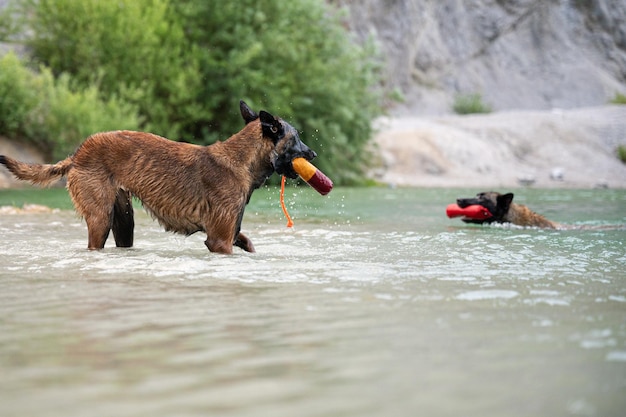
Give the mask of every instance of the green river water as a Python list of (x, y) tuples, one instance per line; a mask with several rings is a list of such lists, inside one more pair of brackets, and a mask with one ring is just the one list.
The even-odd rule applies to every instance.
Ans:
[(276, 187), (257, 190), (246, 212), (243, 228), (258, 251), (224, 256), (208, 253), (201, 233), (187, 237), (166, 233), (137, 205), (134, 249), (116, 249), (112, 237), (103, 251), (87, 252), (86, 225), (71, 211), (0, 216), (0, 416), (14, 416), (274, 416), (616, 416), (626, 416), (626, 190), (515, 190), (515, 199), (552, 220), (581, 227), (574, 230), (541, 230), (499, 226), (471, 226), (445, 216), (446, 205), (483, 189), (434, 189), (338, 188), (325, 198), (306, 187), (288, 189), (286, 199), (296, 226), (286, 229)]

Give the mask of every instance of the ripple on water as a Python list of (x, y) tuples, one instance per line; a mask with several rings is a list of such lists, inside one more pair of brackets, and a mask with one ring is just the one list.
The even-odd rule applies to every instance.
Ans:
[(608, 361), (622, 362), (626, 362), (626, 351), (611, 351), (606, 354), (605, 360)]
[(509, 290), (478, 290), (465, 292), (460, 294), (455, 297), (459, 300), (472, 301), (490, 300), (497, 299), (511, 299), (519, 296), (519, 293), (517, 291)]
[(550, 306), (566, 306), (570, 305), (572, 297), (563, 295), (561, 292), (552, 290), (530, 290), (529, 293), (530, 297), (524, 300), (524, 304), (531, 305), (544, 304)]

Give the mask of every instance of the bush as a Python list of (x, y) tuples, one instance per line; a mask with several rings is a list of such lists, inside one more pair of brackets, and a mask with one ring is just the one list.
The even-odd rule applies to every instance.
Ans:
[(616, 93), (614, 97), (610, 102), (611, 104), (615, 104), (626, 105), (626, 95), (620, 93)]
[(24, 67), (15, 54), (10, 53), (0, 58), (0, 134), (13, 137), (23, 135), (23, 129), (29, 114), (35, 106), (37, 102), (37, 97), (36, 92), (32, 87), (33, 75)]
[(73, 81), (86, 88), (97, 84), (100, 93), (105, 100), (117, 97), (125, 101), (135, 104), (154, 132), (177, 139), (182, 133), (183, 125), (191, 119), (200, 117), (202, 110), (195, 100), (200, 81), (197, 65), (192, 55), (185, 50), (187, 44), (182, 28), (170, 14), (168, 0), (121, 0), (111, 1), (89, 0), (21, 0), (22, 15), (33, 33), (25, 42), (36, 61), (50, 67), (56, 77), (65, 72), (71, 75)]
[(620, 160), (622, 163), (626, 163), (626, 146), (622, 145), (619, 145), (617, 148), (617, 155)]
[(78, 144), (91, 134), (99, 131), (126, 128), (138, 129), (139, 120), (135, 107), (114, 98), (104, 101), (99, 98), (97, 88), (93, 86), (75, 91), (71, 88), (69, 77), (64, 73), (56, 80), (49, 69), (43, 68), (39, 74), (33, 72), (27, 69), (14, 54), (10, 53), (0, 59), (0, 134), (26, 140), (34, 143), (47, 153), (49, 158), (56, 160), (64, 158), (73, 151)]
[(91, 134), (102, 131), (127, 129), (136, 130), (139, 126), (139, 118), (135, 107), (113, 97), (105, 101), (99, 98), (98, 89), (93, 85), (75, 92), (70, 87), (70, 78), (66, 73), (55, 79), (50, 70), (43, 68), (40, 76), (36, 77), (36, 85), (40, 101), (29, 116), (27, 125), (24, 129), (28, 138), (37, 139), (45, 144), (54, 160), (62, 159), (73, 152), (78, 145)]
[(375, 59), (376, 55), (370, 44), (359, 48), (342, 27), (338, 13), (320, 0), (303, 0), (286, 2), (282, 0), (243, 0), (236, 2), (225, 2), (218, 0), (178, 2), (177, 11), (186, 23), (192, 41), (198, 48), (203, 78), (211, 81), (203, 85), (200, 100), (215, 109), (213, 123), (198, 125), (194, 136), (206, 136), (209, 142), (217, 138), (209, 133), (215, 125), (221, 134), (238, 130), (242, 124), (237, 112), (237, 101), (242, 97), (256, 109), (262, 108), (281, 116), (302, 131), (302, 139), (320, 154), (316, 164), (340, 183), (354, 183), (360, 179), (368, 159), (365, 149), (371, 135), (371, 121), (380, 111), (380, 101), (375, 91), (379, 78)]
[(484, 103), (481, 94), (476, 93), (472, 94), (461, 95), (457, 96), (453, 105), (453, 109), (455, 113), (463, 115), (467, 114), (471, 114), (490, 113), (492, 110), (490, 106)]
[(204, 144), (225, 139), (243, 126), (238, 111), (238, 101), (244, 98), (255, 110), (262, 108), (282, 117), (302, 131), (302, 139), (321, 155), (316, 164), (332, 176), (336, 183), (353, 183), (360, 180), (368, 159), (366, 145), (371, 135), (371, 121), (380, 111), (380, 101), (376, 93), (379, 77), (372, 47), (359, 47), (352, 41), (342, 26), (336, 11), (321, 0), (242, 0), (235, 2), (216, 0), (117, 0), (113, 2), (94, 0), (21, 0), (21, 16), (27, 24), (29, 37), (26, 41), (36, 61), (50, 66), (55, 74), (67, 73), (84, 88), (96, 84), (105, 99), (116, 97), (136, 105), (152, 131), (168, 137)]

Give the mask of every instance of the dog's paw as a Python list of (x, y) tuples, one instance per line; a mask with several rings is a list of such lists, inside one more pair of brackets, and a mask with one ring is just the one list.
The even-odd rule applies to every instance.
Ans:
[(254, 245), (252, 243), (250, 239), (241, 233), (239, 233), (239, 235), (236, 240), (235, 242), (235, 246), (239, 247), (245, 251), (252, 253), (256, 252), (255, 251)]

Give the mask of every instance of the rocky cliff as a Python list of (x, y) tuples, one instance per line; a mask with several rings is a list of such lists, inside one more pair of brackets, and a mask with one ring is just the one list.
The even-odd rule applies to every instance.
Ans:
[[(332, 0), (333, 4), (346, 10), (345, 25), (362, 41), (372, 39), (379, 46), (385, 70), (385, 90), (399, 91), (404, 100), (390, 108), (390, 117), (379, 121), (375, 140), (380, 163), (371, 174), (381, 181), (397, 185), (477, 187), (478, 192), (488, 188), (527, 185), (545, 187), (607, 187), (626, 188), (626, 166), (616, 158), (616, 147), (626, 145), (626, 106), (606, 105), (617, 93), (626, 94), (626, 0)], [(451, 114), (454, 100), (465, 94), (478, 94), (494, 112), (488, 115), (458, 116)]]
[(395, 114), (440, 114), (450, 112), (455, 97), (460, 94), (478, 93), (494, 110), (571, 108), (606, 104), (617, 92), (626, 93), (626, 0), (332, 0), (334, 4), (347, 10), (346, 24), (361, 40), (372, 38), (378, 44), (386, 65), (386, 88), (400, 90), (406, 102), (394, 108)]

